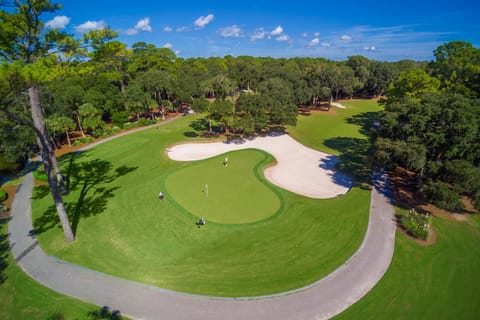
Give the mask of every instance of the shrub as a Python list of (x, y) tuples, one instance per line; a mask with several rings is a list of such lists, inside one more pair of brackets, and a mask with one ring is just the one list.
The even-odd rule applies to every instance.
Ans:
[(45, 171), (43, 167), (39, 167), (36, 171), (33, 172), (33, 174), (36, 180), (44, 181), (48, 181), (48, 179)]
[(84, 144), (89, 143), (94, 141), (94, 138), (90, 137), (84, 137), (86, 138), (82, 138), (73, 142), (72, 145), (75, 146), (80, 146)]
[(0, 189), (0, 202), (1, 202), (5, 201), (8, 197), (8, 193), (2, 189)]
[(153, 124), (154, 124), (157, 122), (154, 120), (144, 118), (140, 118), (137, 122), (137, 126), (145, 126)]
[(118, 125), (122, 125), (125, 123), (129, 122), (129, 113), (125, 111), (121, 112), (117, 112), (112, 114), (111, 118), (112, 122)]
[(461, 210), (463, 207), (460, 201), (460, 195), (447, 184), (443, 182), (439, 181), (430, 181), (424, 185), (423, 190), (427, 195), (429, 199), (432, 203), (440, 208), (446, 209), (452, 211)]
[(403, 211), (397, 214), (400, 219), (400, 224), (403, 229), (409, 234), (414, 237), (425, 240), (427, 240), (430, 223), (430, 217), (424, 214), (420, 214), (415, 211), (415, 208), (407, 211)]

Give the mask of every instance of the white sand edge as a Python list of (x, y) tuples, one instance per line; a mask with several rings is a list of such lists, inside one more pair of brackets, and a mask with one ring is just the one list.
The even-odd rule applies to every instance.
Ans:
[(331, 105), (342, 109), (346, 109), (347, 107), (337, 102), (332, 102)]
[[(236, 143), (232, 142), (194, 143), (177, 145), (167, 149), (168, 156), (173, 160), (182, 161), (194, 161), (209, 158), (232, 151), (254, 148), (266, 151), (276, 158), (277, 164), (266, 169), (264, 173), (267, 179), (274, 184), (289, 191), (311, 198), (322, 199), (335, 197), (347, 193), (354, 184), (350, 178), (334, 170), (335, 164), (339, 161), (337, 157), (308, 148), (298, 142), (286, 134), (275, 136), (259, 137), (252, 140), (246, 140)], [(235, 161), (235, 157), (229, 156), (229, 162)]]

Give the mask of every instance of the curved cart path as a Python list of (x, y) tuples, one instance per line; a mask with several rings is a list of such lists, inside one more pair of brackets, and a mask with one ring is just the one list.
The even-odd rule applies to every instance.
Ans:
[(144, 319), (222, 319), (275, 319), (279, 320), (308, 319), (327, 319), (341, 312), (364, 296), (381, 278), (386, 271), (393, 257), (395, 227), (393, 216), (393, 207), (390, 205), (385, 174), (374, 177), (375, 187), (372, 191), (369, 223), (366, 235), (360, 248), (347, 262), (331, 274), (312, 285), (289, 294), (255, 299), (220, 299), (182, 294), (126, 280), (88, 269), (46, 255), (39, 246), (34, 236), (28, 232), (32, 229), (30, 199), (33, 186), (33, 176), (30, 172), (18, 188), (12, 207), (12, 220), (8, 223), (13, 256), (22, 269), (33, 278), (56, 291), (101, 306), (107, 306), (133, 318)]
[(32, 234), (31, 205), (31, 197), (34, 179), (31, 173), (26, 175), (22, 183), (18, 188), (12, 206), (12, 218), (9, 223), (9, 237), (13, 256), (22, 269), (33, 278), (55, 291), (101, 306), (107, 306), (129, 317), (141, 319), (207, 319), (211, 320), (238, 319), (275, 319), (279, 320), (312, 319), (327, 319), (341, 312), (364, 296), (381, 278), (388, 268), (393, 255), (395, 230), (394, 213), (388, 189), (387, 175), (383, 173), (373, 174), (374, 187), (371, 196), (370, 218), (366, 235), (358, 251), (343, 265), (326, 277), (307, 287), (283, 294), (265, 297), (237, 299), (225, 299), (191, 295), (179, 293), (115, 277), (63, 261), (45, 254)]
[[(338, 172), (334, 168), (339, 161), (337, 157), (306, 147), (286, 134), (280, 134), (275, 136), (258, 137), (250, 140), (242, 140), (235, 142), (223, 142), (179, 144), (168, 149), (168, 155), (172, 160), (185, 161), (199, 160), (234, 151), (253, 148), (265, 151), (274, 156), (277, 162), (274, 166), (268, 167), (264, 172), (266, 178), (275, 185), (295, 193), (312, 198), (330, 198), (345, 194), (351, 189), (353, 182), (349, 177)], [(229, 156), (228, 162), (235, 162), (235, 156)]]

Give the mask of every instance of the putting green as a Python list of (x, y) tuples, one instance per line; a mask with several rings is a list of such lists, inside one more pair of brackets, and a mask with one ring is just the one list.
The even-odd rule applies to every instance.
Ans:
[[(195, 162), (191, 165), (175, 171), (167, 177), (165, 184), (168, 197), (166, 198), (174, 201), (191, 213), (199, 217), (203, 217), (208, 221), (226, 224), (238, 224), (249, 223), (265, 219), (275, 214), (281, 208), (281, 202), (277, 194), (272, 191), (262, 174), (262, 168), (274, 159), (271, 156), (262, 151), (252, 149), (239, 152), (232, 152), (212, 158)], [(228, 165), (224, 164), (225, 157), (228, 157)]]

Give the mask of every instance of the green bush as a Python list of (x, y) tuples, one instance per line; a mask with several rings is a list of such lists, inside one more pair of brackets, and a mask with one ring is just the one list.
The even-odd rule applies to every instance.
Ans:
[(153, 124), (154, 124), (157, 122), (154, 120), (144, 118), (140, 118), (137, 122), (137, 126), (145, 126)]
[(117, 112), (112, 114), (111, 119), (114, 124), (122, 126), (120, 125), (123, 125), (125, 123), (129, 122), (129, 113), (125, 111), (121, 112)]
[(80, 146), (84, 144), (89, 143), (94, 141), (94, 138), (90, 137), (84, 137), (86, 138), (82, 138), (73, 142), (72, 145), (75, 146)]
[(454, 211), (464, 209), (460, 201), (460, 197), (459, 193), (454, 190), (447, 184), (443, 182), (439, 181), (431, 181), (424, 184), (423, 190), (427, 195), (430, 201), (435, 205), (439, 207), (447, 210)]
[(33, 172), (33, 174), (36, 180), (44, 181), (48, 181), (48, 179), (45, 171), (43, 167), (39, 167), (36, 171)]
[(414, 237), (425, 240), (427, 239), (429, 230), (430, 222), (430, 217), (424, 214), (419, 214), (413, 209), (407, 211), (403, 211), (400, 213), (396, 213), (399, 218), (401, 227), (409, 234)]
[(5, 201), (8, 197), (8, 193), (2, 189), (0, 189), (0, 202), (1, 202)]

